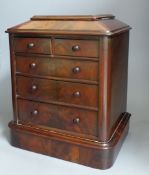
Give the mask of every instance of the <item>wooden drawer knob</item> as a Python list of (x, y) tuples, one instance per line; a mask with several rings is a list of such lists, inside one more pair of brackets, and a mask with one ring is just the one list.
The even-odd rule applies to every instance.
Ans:
[(32, 48), (36, 45), (33, 43), (29, 43), (28, 46), (28, 48)]
[(75, 124), (79, 124), (80, 123), (80, 119), (79, 118), (75, 118), (74, 120), (73, 118), (73, 123)]
[(30, 64), (30, 68), (35, 68), (36, 66), (36, 62), (35, 64), (34, 62)]
[(72, 51), (75, 51), (73, 52), (78, 51), (80, 50), (80, 46), (78, 45), (76, 45), (72, 47)]
[(35, 110), (31, 113), (34, 115), (38, 115), (39, 112), (37, 111), (39, 110)]
[(37, 86), (36, 85), (32, 85), (32, 89), (33, 91), (37, 90)]
[(81, 95), (79, 91), (77, 91), (72, 94), (76, 97), (80, 97), (80, 95)]
[(81, 69), (79, 68), (81, 67), (77, 67), (73, 68), (73, 70), (74, 73), (79, 73)]

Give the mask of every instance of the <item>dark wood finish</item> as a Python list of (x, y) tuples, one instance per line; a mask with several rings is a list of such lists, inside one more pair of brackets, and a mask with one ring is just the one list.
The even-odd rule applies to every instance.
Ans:
[(86, 134), (97, 136), (97, 124), (96, 126), (97, 120), (97, 112), (88, 110), (77, 109), (75, 108), (67, 107), (56, 105), (27, 101), (28, 100), (18, 100), (18, 106), (19, 118), (20, 122), (24, 122), (29, 123), (36, 126), (37, 125), (47, 126), (49, 127), (56, 128), (77, 133), (81, 133)]
[[(23, 97), (34, 100), (38, 100), (47, 102), (54, 101), (63, 102), (73, 104), (88, 106), (97, 107), (98, 101), (97, 96), (98, 94), (97, 89), (98, 89), (96, 85), (86, 85), (78, 83), (72, 83), (59, 81), (49, 80), (43, 79), (31, 78), (19, 76), (17, 78), (17, 94)], [(80, 95), (81, 96), (77, 97), (73, 94), (77, 92), (78, 90), (80, 93)]]
[[(127, 31), (131, 28), (129, 26), (122, 22), (116, 19), (109, 17), (109, 15), (101, 15), (102, 17), (98, 19), (98, 17), (91, 16), (73, 16), (73, 19), (76, 19), (71, 21), (72, 17), (59, 17), (59, 20), (57, 20), (58, 17), (55, 18), (55, 20), (51, 17), (36, 17), (41, 19), (34, 20), (34, 16), (32, 21), (32, 18), (31, 20), (24, 23), (16, 26), (7, 30), (7, 32), (17, 34), (29, 34), (56, 35), (78, 35), (91, 36), (89, 35), (96, 36), (107, 36), (116, 35), (119, 33)], [(66, 18), (68, 19), (69, 18), (71, 20), (65, 20)], [(79, 20), (82, 19), (83, 17), (83, 20)], [(52, 20), (49, 19), (52, 18)]]
[(83, 139), (79, 137), (70, 137), (66, 138), (65, 135), (61, 135), (61, 133), (54, 132), (49, 130), (42, 130), (38, 128), (31, 127), (30, 125), (18, 125), (15, 123), (11, 122), (10, 121), (9, 126), (12, 130), (11, 131), (11, 144), (16, 147), (43, 154), (51, 156), (70, 161), (88, 166), (95, 168), (105, 169), (110, 168), (115, 160), (125, 138), (128, 132), (128, 126), (129, 128), (128, 121), (130, 116), (131, 115), (127, 113), (123, 119), (119, 124), (113, 136), (110, 140), (110, 141), (106, 143), (100, 142), (95, 142), (89, 139), (87, 140)]
[(9, 36), (9, 40), (10, 54), (11, 71), (11, 75), (12, 91), (12, 98), (13, 104), (12, 102), (13, 108), (13, 117), (16, 122), (18, 120), (17, 107), (16, 91), (16, 83), (15, 68), (16, 70), (15, 66), (16, 62), (15, 61), (15, 57), (13, 45), (13, 38), (14, 40), (13, 36), (14, 37), (11, 33)]
[[(111, 38), (110, 42), (111, 42), (111, 85), (111, 99), (110, 103), (111, 107), (110, 116), (113, 116), (109, 118), (110, 122), (110, 127), (108, 128), (113, 128), (116, 126), (114, 126), (117, 120), (118, 120), (118, 116), (120, 116), (123, 111), (124, 113), (127, 109), (126, 110), (127, 98), (127, 88), (128, 70), (128, 58), (128, 51), (129, 43), (128, 45), (129, 39), (129, 32), (125, 33), (116, 37)], [(109, 130), (109, 134), (111, 132), (113, 132)]]
[[(129, 34), (130, 33), (127, 32), (123, 33), (123, 34), (107, 38), (108, 37), (103, 37), (102, 40), (103, 45), (99, 48), (104, 52), (100, 52), (100, 63), (99, 67), (100, 71), (100, 83), (104, 86), (100, 86), (99, 101), (99, 110), (100, 108), (99, 115), (99, 123), (100, 129), (99, 134), (103, 142), (104, 141), (109, 140), (110, 137), (112, 132), (111, 129), (115, 128), (115, 124), (120, 117), (122, 113), (126, 111), (127, 87), (127, 78), (128, 58), (128, 46)], [(104, 107), (107, 106), (107, 108)]]
[(71, 21), (73, 20), (80, 21), (78, 20), (83, 21), (97, 21), (101, 19), (113, 19), (116, 17), (110, 14), (106, 14), (104, 15), (98, 15), (92, 16), (94, 15), (89, 15), (83, 16), (85, 15), (80, 16), (82, 15), (78, 16), (72, 16), (74, 15), (70, 16), (34, 16), (30, 19), (33, 20), (71, 20)]
[[(51, 77), (51, 76), (64, 78), (75, 79), (81, 79), (85, 80), (98, 81), (98, 63), (91, 61), (84, 61), (68, 59), (62, 58), (64, 59), (59, 58), (55, 58), (39, 57), (36, 56), (32, 57), (16, 56), (16, 71), (20, 73), (22, 73), (39, 76), (47, 76)], [(76, 68), (79, 67), (81, 72), (75, 73), (74, 70)]]
[(129, 26), (117, 20), (111, 15), (104, 15), (102, 16), (50, 16), (35, 16), (30, 21), (7, 30), (10, 34), (11, 67), (12, 79), (12, 89), (14, 117), (13, 121), (8, 124), (11, 129), (11, 144), (17, 147), (67, 160), (96, 168), (106, 169), (112, 166), (128, 132), (130, 114), (126, 112), (127, 85), (128, 59)]
[(56, 55), (66, 55), (75, 56), (94, 57), (98, 57), (98, 51), (99, 53), (98, 47), (99, 49), (98, 45), (98, 41), (80, 40), (74, 40), (55, 39), (53, 43), (54, 53)]
[(17, 52), (33, 53), (48, 54), (52, 53), (51, 52), (50, 47), (51, 49), (51, 43), (50, 39), (40, 38), (15, 38), (14, 41), (14, 51)]

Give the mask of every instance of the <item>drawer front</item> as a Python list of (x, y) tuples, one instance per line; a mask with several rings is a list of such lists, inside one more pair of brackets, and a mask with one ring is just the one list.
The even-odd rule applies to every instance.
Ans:
[(35, 75), (46, 76), (52, 76), (64, 78), (76, 79), (80, 79), (97, 81), (98, 79), (98, 63), (89, 61), (83, 61), (73, 60), (63, 59), (51, 58), (25, 57), (16, 57), (16, 68), (17, 72), (18, 72)]
[(51, 42), (49, 38), (15, 38), (14, 41), (14, 48), (15, 52), (33, 53), (44, 54), (50, 54), (51, 52)]
[(56, 55), (65, 55), (72, 56), (89, 57), (98, 57), (98, 53), (99, 49), (98, 45), (98, 41), (90, 40), (76, 40), (60, 39), (55, 39), (54, 42), (54, 46), (53, 46), (55, 56)]
[(58, 105), (54, 105), (43, 103), (33, 102), (25, 100), (18, 100), (18, 104), (19, 118), (20, 121), (30, 123), (34, 125), (43, 125), (43, 126), (55, 128), (84, 134), (95, 135), (97, 134), (96, 121), (97, 123), (97, 113), (93, 111), (77, 109), (76, 108), (64, 107)]
[(72, 104), (81, 105), (86, 106), (97, 107), (97, 97), (98, 97), (97, 93), (98, 89), (96, 85), (89, 85), (77, 83), (73, 83), (60, 81), (51, 80), (32, 78), (30, 78), (18, 76), (17, 79), (17, 91), (18, 95), (19, 95), (26, 98), (37, 100), (48, 102), (53, 101), (62, 102)]

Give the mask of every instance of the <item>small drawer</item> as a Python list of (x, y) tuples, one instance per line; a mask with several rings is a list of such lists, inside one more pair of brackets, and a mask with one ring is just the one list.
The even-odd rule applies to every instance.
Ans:
[(14, 41), (14, 48), (15, 52), (33, 53), (44, 54), (51, 54), (51, 42), (49, 38), (15, 38)]
[(30, 78), (19, 76), (17, 78), (17, 94), (21, 96), (29, 99), (42, 101), (46, 102), (50, 102), (52, 101), (57, 102), (61, 102), (69, 104), (73, 104), (78, 105), (90, 107), (97, 107), (98, 105), (98, 86), (94, 85), (89, 85), (78, 83), (73, 83), (60, 81), (43, 79), (34, 78)]
[(53, 43), (54, 43), (53, 48), (55, 56), (56, 55), (65, 55), (72, 56), (89, 57), (98, 57), (99, 48), (98, 45), (98, 41), (92, 40), (78, 40), (62, 39), (55, 39)]
[(23, 122), (30, 123), (34, 125), (38, 125), (55, 128), (67, 131), (75, 132), (75, 134), (78, 133), (97, 136), (97, 112), (88, 110), (76, 109), (77, 108), (66, 107), (58, 105), (55, 105), (43, 103), (33, 102), (25, 100), (20, 100), (19, 98), (18, 103), (19, 120)]
[(87, 61), (82, 61), (66, 59), (49, 58), (45, 57), (40, 58), (38, 57), (26, 57), (16, 56), (16, 71), (22, 73), (34, 75), (47, 76), (51, 76), (63, 78), (77, 79), (82, 80), (86, 80), (97, 81), (98, 79), (98, 67), (99, 67), (97, 62)]

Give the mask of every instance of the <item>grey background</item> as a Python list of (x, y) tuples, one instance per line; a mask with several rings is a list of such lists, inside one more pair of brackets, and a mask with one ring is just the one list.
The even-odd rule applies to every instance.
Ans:
[[(10, 165), (13, 167), (11, 171), (15, 174), (19, 173), (19, 169), (22, 168), (22, 174), (31, 174), (32, 171), (37, 174), (44, 174), (51, 172), (52, 175), (57, 174), (93, 174), (121, 174), (130, 175), (136, 168), (136, 173), (145, 175), (147, 173), (149, 158), (149, 153), (148, 149), (149, 143), (148, 129), (149, 123), (148, 113), (149, 105), (149, 71), (148, 67), (149, 63), (149, 37), (148, 33), (149, 29), (149, 21), (148, 17), (149, 5), (149, 0), (91, 0), (77, 0), (73, 1), (67, 0), (56, 0), (52, 1), (48, 0), (27, 0), (23, 1), (17, 0), (9, 1), (11, 0), (1, 0), (0, 3), (0, 102), (0, 142), (3, 149), (0, 150), (2, 165), (1, 173), (5, 175), (9, 174), (11, 168)], [(7, 28), (27, 20), (34, 15), (57, 15), (102, 14), (109, 13), (116, 15), (117, 18), (132, 26), (130, 37), (129, 68), (128, 91), (128, 97), (127, 108), (129, 112), (133, 114), (131, 121), (131, 126), (130, 133), (113, 168), (106, 171), (97, 170), (55, 159), (21, 150), (11, 147), (8, 142), (9, 135), (9, 131), (6, 124), (12, 119), (11, 86), (10, 77), (9, 47), (8, 36), (4, 32)], [(118, 173), (119, 170), (122, 173)]]

